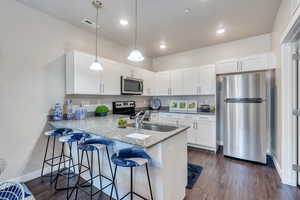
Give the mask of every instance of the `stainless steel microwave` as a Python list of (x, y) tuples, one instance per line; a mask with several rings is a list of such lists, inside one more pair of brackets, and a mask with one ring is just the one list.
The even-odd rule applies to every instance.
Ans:
[(143, 81), (142, 79), (138, 79), (130, 77), (121, 76), (121, 94), (124, 95), (142, 95), (143, 93)]

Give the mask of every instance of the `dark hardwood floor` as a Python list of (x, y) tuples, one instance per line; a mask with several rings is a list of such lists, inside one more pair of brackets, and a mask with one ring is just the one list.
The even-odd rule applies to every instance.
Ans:
[[(280, 179), (275, 168), (271, 165), (265, 166), (260, 164), (252, 163), (224, 157), (222, 153), (220, 152), (216, 154), (207, 151), (195, 149), (189, 149), (188, 159), (190, 163), (201, 165), (203, 168), (201, 175), (192, 190), (187, 190), (186, 200), (300, 200), (300, 190), (297, 188), (280, 184)], [(45, 180), (44, 182), (39, 178), (26, 183), (35, 196), (36, 200), (61, 200), (66, 199), (65, 192), (61, 191), (58, 192), (54, 190), (53, 185), (51, 185)], [(104, 200), (110, 199), (107, 196), (103, 195), (102, 196), (98, 195), (93, 199)], [(78, 199), (81, 200), (90, 199), (82, 191)]]

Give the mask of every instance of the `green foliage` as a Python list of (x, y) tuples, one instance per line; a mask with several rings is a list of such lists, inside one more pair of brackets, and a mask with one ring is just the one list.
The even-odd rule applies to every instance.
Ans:
[(98, 113), (105, 113), (109, 112), (109, 108), (107, 106), (103, 105), (97, 107), (95, 112)]

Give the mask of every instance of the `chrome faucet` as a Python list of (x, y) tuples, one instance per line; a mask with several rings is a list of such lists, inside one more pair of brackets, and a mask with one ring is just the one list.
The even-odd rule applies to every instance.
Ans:
[[(148, 111), (147, 111), (143, 112), (145, 111), (141, 111), (137, 113), (135, 117), (135, 120), (136, 128), (140, 128), (140, 127), (143, 123), (145, 116), (150, 112)], [(140, 117), (141, 114), (143, 114), (141, 118)]]

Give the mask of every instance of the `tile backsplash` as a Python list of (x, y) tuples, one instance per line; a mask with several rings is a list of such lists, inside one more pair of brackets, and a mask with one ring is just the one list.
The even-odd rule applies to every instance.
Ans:
[(214, 95), (202, 95), (200, 96), (172, 96), (158, 97), (161, 101), (162, 102), (162, 106), (167, 107), (168, 107), (170, 103), (170, 101), (175, 100), (196, 100), (198, 103), (198, 107), (203, 104), (215, 105), (216, 103), (216, 99), (215, 101), (216, 96)]
[(68, 95), (64, 98), (66, 99), (70, 99), (73, 101), (73, 105), (76, 106), (81, 104), (86, 105), (90, 112), (91, 112), (95, 109), (97, 105), (107, 105), (111, 110), (112, 104), (112, 102), (117, 101), (123, 101), (132, 100), (136, 101), (136, 107), (147, 107), (149, 106), (149, 102), (151, 97), (139, 96), (105, 96), (87, 95)]

